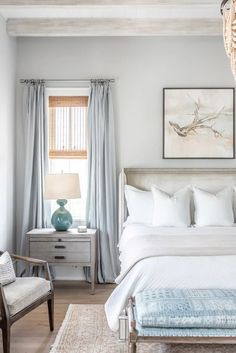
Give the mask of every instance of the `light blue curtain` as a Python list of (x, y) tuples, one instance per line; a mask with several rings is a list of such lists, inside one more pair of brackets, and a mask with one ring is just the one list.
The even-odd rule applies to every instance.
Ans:
[(113, 283), (119, 271), (118, 252), (117, 247), (118, 237), (117, 201), (116, 166), (115, 139), (112, 94), (109, 81), (92, 81), (91, 85), (88, 112), (88, 168), (89, 172), (88, 181), (87, 210), (87, 221), (89, 227), (98, 229), (98, 241), (97, 245), (98, 267), (98, 279), (99, 283)]
[(19, 250), (21, 254), (25, 254), (27, 249), (26, 236), (25, 237), (26, 232), (34, 228), (43, 228), (47, 226), (47, 206), (43, 199), (44, 179), (48, 166), (48, 161), (47, 144), (48, 138), (45, 93), (44, 81), (30, 81), (25, 84), (23, 94), (23, 114), (22, 119), (25, 147), (24, 149), (25, 153), (23, 173), (23, 189), (22, 212), (22, 225), (20, 235), (20, 242), (18, 238)]

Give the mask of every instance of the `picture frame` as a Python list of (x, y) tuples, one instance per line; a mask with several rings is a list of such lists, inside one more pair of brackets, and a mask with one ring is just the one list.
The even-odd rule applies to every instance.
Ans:
[(232, 87), (212, 88), (163, 88), (163, 159), (235, 159), (235, 89)]

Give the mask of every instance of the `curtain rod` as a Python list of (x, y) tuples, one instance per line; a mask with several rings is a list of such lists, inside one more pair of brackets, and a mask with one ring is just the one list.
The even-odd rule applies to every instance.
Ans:
[[(85, 82), (102, 81), (108, 81), (112, 83), (116, 82), (115, 81), (115, 79), (111, 78), (113, 79), (43, 79), (40, 81), (49, 82)], [(25, 83), (29, 81), (37, 81), (37, 79), (20, 79), (20, 83)]]

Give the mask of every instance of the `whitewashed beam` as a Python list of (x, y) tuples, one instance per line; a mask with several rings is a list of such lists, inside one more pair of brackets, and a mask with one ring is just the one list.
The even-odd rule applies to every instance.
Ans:
[(216, 0), (177, 0), (179, 1), (173, 0), (0, 0), (0, 6), (38, 6), (42, 5), (47, 6), (76, 6), (83, 5), (90, 6), (94, 5), (98, 6), (109, 5), (113, 6), (134, 5), (143, 5), (141, 6), (150, 5), (189, 5), (187, 6), (196, 5), (211, 5), (220, 6), (220, 2)]
[(200, 6), (196, 5), (188, 6), (171, 5), (147, 6), (132, 6), (134, 5), (126, 6), (97, 6), (67, 6), (66, 8), (62, 6), (50, 7), (41, 6), (35, 7), (14, 6), (8, 7), (0, 7), (0, 13), (6, 20), (12, 18), (16, 19), (25, 18), (46, 18), (50, 19), (55, 18), (59, 19), (62, 18), (111, 18), (151, 18), (156, 19), (161, 18), (166, 19), (177, 18), (181, 19), (184, 18), (188, 19), (197, 18), (207, 19), (214, 18), (212, 19), (220, 18), (220, 12), (218, 7), (214, 7), (210, 5), (206, 6)]
[(191, 35), (210, 36), (215, 36), (222, 35), (222, 24), (221, 19), (142, 19), (138, 18), (134, 19), (128, 19), (86, 18), (80, 19), (9, 19), (7, 22), (7, 31), (10, 36), (21, 37), (58, 36), (62, 37), (71, 36), (163, 36), (167, 35), (172, 36), (187, 36)]

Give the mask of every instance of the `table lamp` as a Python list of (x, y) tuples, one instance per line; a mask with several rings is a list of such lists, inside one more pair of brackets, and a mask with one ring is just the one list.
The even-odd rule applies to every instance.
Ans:
[(70, 173), (63, 173), (59, 174), (48, 174), (45, 178), (45, 185), (44, 198), (47, 200), (55, 200), (60, 207), (54, 212), (51, 218), (51, 222), (54, 228), (58, 231), (67, 231), (71, 226), (73, 222), (72, 216), (70, 212), (63, 207), (67, 204), (67, 199), (75, 199), (81, 197), (80, 188), (79, 175)]

